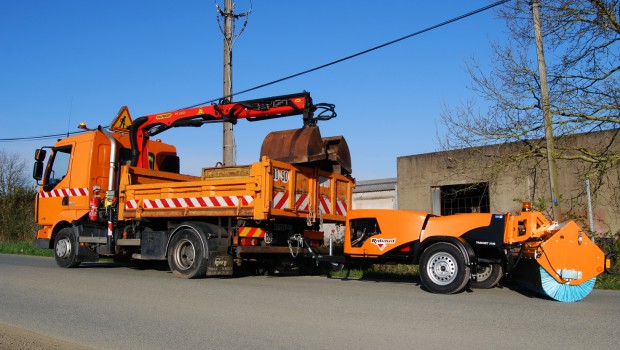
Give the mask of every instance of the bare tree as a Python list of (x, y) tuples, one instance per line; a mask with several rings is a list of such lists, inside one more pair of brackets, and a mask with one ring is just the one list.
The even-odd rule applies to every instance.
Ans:
[[(617, 177), (620, 160), (620, 49), (619, 0), (541, 0), (541, 19), (547, 63), (553, 126), (557, 142), (554, 157), (565, 163), (575, 161), (579, 177), (590, 177), (595, 190), (606, 184), (610, 176)], [(483, 107), (472, 101), (460, 106), (444, 106), (441, 118), (448, 131), (442, 146), (447, 150), (471, 148), (485, 156), (488, 161), (484, 164), (489, 174), (521, 164), (533, 167), (546, 157), (542, 111), (530, 1), (516, 0), (505, 4), (497, 14), (506, 24), (508, 39), (502, 43), (492, 43), (492, 66), (490, 71), (472, 58), (467, 64), (472, 80), (472, 89), (484, 100)], [(574, 142), (560, 142), (572, 135), (605, 130), (610, 136), (594, 144), (575, 146)], [(508, 152), (500, 154), (488, 152), (493, 147), (479, 147), (513, 142)]]
[(26, 169), (26, 164), (24, 160), (19, 158), (19, 156), (15, 154), (10, 154), (0, 149), (0, 196), (5, 196), (14, 193), (17, 188), (23, 188), (27, 186), (27, 179), (25, 175), (24, 169)]
[(11, 154), (0, 149), (0, 240), (8, 241), (25, 240), (29, 240), (34, 237), (36, 226), (33, 219), (34, 207), (34, 197), (35, 193), (33, 185), (27, 177), (25, 172), (26, 166), (25, 161), (16, 154)]

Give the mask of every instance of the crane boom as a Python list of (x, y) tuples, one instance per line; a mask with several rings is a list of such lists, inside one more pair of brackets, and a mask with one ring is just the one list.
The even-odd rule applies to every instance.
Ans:
[(266, 98), (201, 106), (148, 115), (136, 119), (132, 124), (129, 132), (132, 151), (132, 165), (143, 168), (149, 168), (147, 144), (149, 137), (160, 133), (170, 128), (188, 126), (199, 127), (206, 123), (225, 122), (236, 124), (238, 119), (246, 119), (250, 121), (254, 121), (284, 117), (303, 114), (304, 127), (311, 125), (316, 121), (312, 117), (316, 108), (308, 92), (277, 96)]

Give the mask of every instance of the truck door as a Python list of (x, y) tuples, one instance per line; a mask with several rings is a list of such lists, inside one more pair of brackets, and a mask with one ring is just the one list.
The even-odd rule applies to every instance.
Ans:
[(53, 148), (48, 161), (43, 178), (42, 185), (37, 196), (38, 205), (37, 218), (38, 225), (54, 225), (62, 211), (69, 209), (71, 202), (71, 197), (75, 195), (87, 195), (81, 191), (76, 191), (72, 190), (70, 185), (71, 179), (71, 173), (69, 170), (71, 163), (71, 157), (74, 146), (72, 144)]

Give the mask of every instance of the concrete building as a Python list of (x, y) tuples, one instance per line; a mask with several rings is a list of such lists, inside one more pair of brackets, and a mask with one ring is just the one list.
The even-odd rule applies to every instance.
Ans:
[[(534, 207), (543, 208), (550, 215), (549, 179), (546, 158), (542, 157), (517, 162), (509, 161), (498, 167), (495, 162), (502, 159), (509, 160), (522, 149), (523, 145), (514, 143), (470, 149), (405, 156), (397, 158), (398, 182), (397, 202), (399, 209), (416, 210), (442, 215), (467, 212), (518, 212), (522, 201), (530, 201)], [(587, 171), (597, 170), (591, 162), (576, 160), (557, 160), (561, 208), (565, 216), (569, 215), (587, 228), (589, 223), (586, 177)], [(609, 169), (603, 178), (597, 178), (592, 185), (592, 204), (594, 231), (598, 233), (620, 232), (620, 170), (617, 163)], [(576, 135), (555, 140), (558, 150), (566, 146), (588, 146), (588, 149), (596, 149), (596, 145), (605, 146), (613, 154), (620, 155), (620, 142), (615, 139), (619, 134), (618, 130), (605, 131)]]

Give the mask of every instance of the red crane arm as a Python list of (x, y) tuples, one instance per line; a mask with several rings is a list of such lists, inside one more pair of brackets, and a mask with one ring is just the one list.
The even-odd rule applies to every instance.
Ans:
[(304, 126), (310, 125), (315, 121), (312, 117), (314, 110), (316, 109), (308, 92), (278, 96), (260, 99), (209, 105), (178, 110), (144, 116), (134, 120), (129, 131), (132, 150), (132, 165), (143, 168), (149, 168), (147, 141), (150, 137), (173, 127), (193, 126), (199, 127), (206, 123), (227, 122), (236, 123), (238, 119), (246, 119), (250, 121), (255, 121), (303, 114)]

